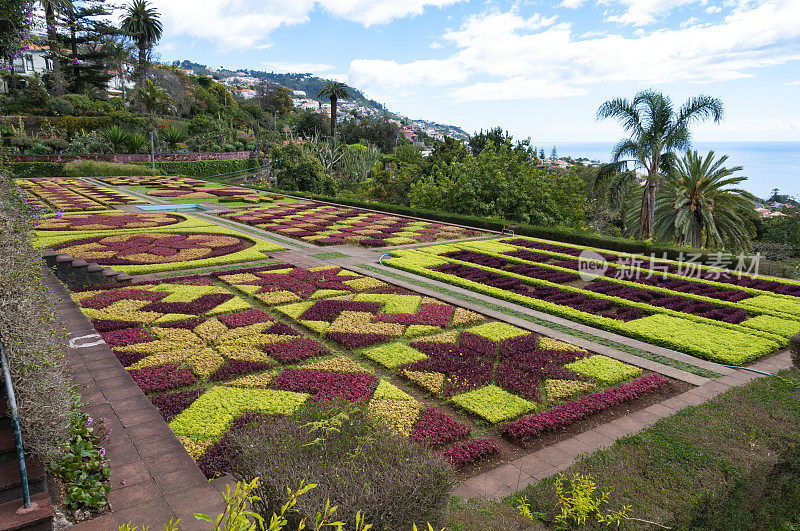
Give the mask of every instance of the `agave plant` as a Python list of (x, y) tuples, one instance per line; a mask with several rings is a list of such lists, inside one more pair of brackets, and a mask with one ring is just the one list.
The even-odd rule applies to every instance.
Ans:
[(130, 153), (138, 153), (147, 143), (147, 139), (144, 134), (138, 133), (133, 133), (128, 136), (126, 144), (128, 149)]
[(170, 125), (159, 133), (162, 139), (169, 147), (172, 152), (176, 151), (178, 144), (186, 140), (188, 135), (185, 129), (172, 125)]
[(117, 125), (111, 125), (102, 131), (101, 136), (112, 145), (115, 151), (119, 151), (121, 147), (127, 143), (130, 135), (126, 130)]

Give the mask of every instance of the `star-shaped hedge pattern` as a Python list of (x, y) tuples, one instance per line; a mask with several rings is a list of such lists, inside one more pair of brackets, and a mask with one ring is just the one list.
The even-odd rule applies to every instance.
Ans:
[(240, 290), (252, 295), (269, 306), (317, 299), (376, 289), (385, 288), (387, 284), (379, 280), (346, 270), (336, 266), (324, 266), (307, 269), (283, 265), (232, 272), (215, 273), (214, 276)]
[(432, 298), (414, 294), (380, 293), (359, 293), (321, 300), (296, 303), (278, 307), (278, 311), (331, 340), (348, 348), (357, 348), (384, 342), (401, 337), (415, 337), (484, 320), (480, 315), (442, 302)]

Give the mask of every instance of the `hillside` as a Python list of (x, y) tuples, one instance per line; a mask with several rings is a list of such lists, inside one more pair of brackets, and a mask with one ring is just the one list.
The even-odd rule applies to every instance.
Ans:
[[(243, 72), (252, 78), (266, 79), (294, 91), (304, 91), (307, 98), (315, 99), (320, 89), (326, 80), (308, 73), (278, 73), (244, 69), (235, 71), (223, 68), (217, 69), (211, 69), (204, 65), (185, 60), (173, 62), (174, 65), (184, 69), (191, 70), (197, 75), (212, 75), (216, 78), (223, 79), (235, 76)], [(348, 84), (349, 100), (359, 105), (375, 111), (379, 114), (405, 122), (413, 123), (424, 128), (431, 128), (445, 135), (461, 138), (466, 138), (470, 135), (458, 126), (437, 123), (423, 119), (405, 117), (390, 111), (382, 104), (369, 98), (359, 89)]]

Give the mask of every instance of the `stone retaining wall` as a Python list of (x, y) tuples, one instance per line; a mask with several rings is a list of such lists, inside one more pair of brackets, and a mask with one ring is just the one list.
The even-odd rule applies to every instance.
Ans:
[(42, 257), (46, 264), (63, 283), (70, 287), (75, 287), (90, 284), (129, 284), (133, 278), (126, 273), (117, 271), (109, 267), (104, 267), (96, 263), (89, 263), (82, 259), (59, 253), (50, 248), (42, 251)]
[[(65, 163), (84, 160), (123, 163), (150, 163), (150, 154), (109, 154), (87, 155), (37, 155), (7, 154), (3, 156), (7, 162), (32, 162)], [(204, 160), (223, 160), (246, 159), (251, 158), (253, 151), (240, 151), (238, 152), (213, 152), (191, 153), (171, 153), (157, 154), (155, 158), (156, 162), (191, 161)]]

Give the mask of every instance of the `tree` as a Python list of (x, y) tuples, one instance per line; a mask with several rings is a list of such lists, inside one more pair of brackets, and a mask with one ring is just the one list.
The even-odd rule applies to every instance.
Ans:
[(670, 98), (652, 89), (638, 92), (632, 101), (618, 98), (604, 102), (597, 112), (597, 119), (616, 118), (630, 136), (616, 145), (612, 152), (612, 162), (603, 166), (597, 177), (601, 179), (613, 173), (628, 168), (628, 163), (632, 163), (635, 168), (642, 169), (646, 174), (642, 195), (639, 223), (636, 234), (639, 238), (648, 239), (652, 236), (656, 196), (664, 177), (674, 169), (677, 161), (677, 152), (687, 150), (690, 146), (690, 125), (711, 118), (715, 123), (722, 119), (723, 105), (720, 100), (709, 96), (701, 95), (687, 100), (676, 113)]
[(263, 110), (273, 115), (285, 116), (291, 113), (294, 107), (290, 91), (285, 87), (280, 86), (267, 80), (261, 80), (255, 87), (256, 96), (255, 101)]
[(714, 152), (710, 151), (706, 157), (702, 157), (695, 151), (689, 151), (675, 166), (665, 180), (656, 202), (654, 233), (660, 238), (669, 239), (694, 247), (710, 247), (737, 250), (749, 249), (758, 217), (754, 207), (755, 197), (743, 189), (730, 187), (745, 181), (747, 177), (733, 175), (742, 170), (741, 166), (726, 168), (727, 155), (715, 160)]
[(71, 48), (71, 65), (65, 72), (65, 79), (69, 82), (71, 93), (88, 93), (96, 96), (105, 93), (112, 76), (107, 73), (108, 67), (112, 66), (108, 54), (111, 50), (106, 43), (118, 35), (119, 30), (108, 21), (112, 11), (111, 6), (104, 0), (83, 0), (73, 2), (73, 9), (67, 13), (67, 21), (70, 31), (69, 40)]
[(128, 43), (125, 38), (107, 38), (103, 44), (107, 66), (114, 68), (118, 73), (121, 81), (122, 101), (126, 101), (126, 64), (130, 59), (135, 48), (132, 44)]
[(554, 160), (558, 158), (556, 146), (554, 145), (551, 151), (551, 159), (555, 159)]
[(317, 135), (327, 135), (329, 131), (327, 122), (322, 114), (308, 110), (304, 110), (292, 115), (290, 119), (295, 133), (300, 137), (311, 138)]
[(30, 32), (33, 18), (33, 5), (26, 0), (6, 0), (0, 3), (0, 18), (4, 19), (0, 28), (0, 59), (7, 64), (0, 66), (0, 70), (8, 70), (10, 92), (16, 93), (18, 80), (13, 68), (13, 61), (29, 49)]
[(124, 16), (121, 27), (123, 32), (136, 42), (138, 50), (138, 84), (141, 90), (146, 90), (145, 81), (147, 77), (147, 55), (154, 45), (162, 36), (163, 28), (158, 11), (146, 0), (133, 0), (125, 9)]
[(71, 0), (39, 0), (45, 11), (45, 17), (47, 29), (47, 40), (52, 64), (51, 83), (51, 91), (54, 97), (59, 97), (64, 94), (64, 83), (59, 60), (60, 50), (56, 25), (56, 15), (60, 13), (72, 11), (73, 7)]
[(331, 103), (331, 109), (330, 126), (331, 136), (335, 136), (336, 130), (336, 121), (337, 103), (339, 98), (349, 98), (349, 94), (347, 90), (347, 86), (343, 83), (337, 81), (329, 80), (328, 79), (319, 91), (316, 97), (321, 97), (328, 98)]

